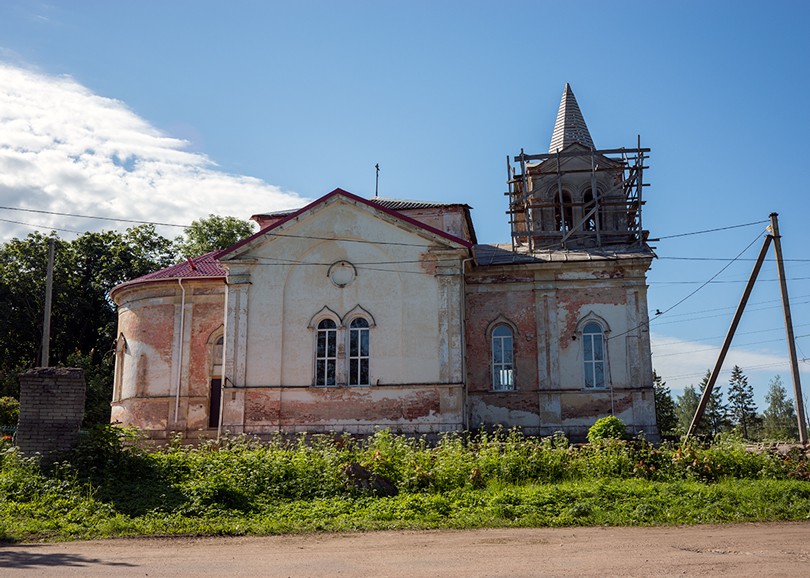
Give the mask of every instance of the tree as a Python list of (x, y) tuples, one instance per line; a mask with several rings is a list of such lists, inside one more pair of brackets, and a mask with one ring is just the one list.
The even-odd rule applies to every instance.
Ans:
[[(728, 409), (723, 400), (723, 394), (719, 384), (715, 383), (704, 412), (703, 419), (709, 435), (713, 437), (719, 433), (727, 431), (731, 428), (731, 424), (728, 414)], [(702, 396), (707, 386), (711, 375), (709, 370), (700, 383), (700, 395)]]
[[(88, 391), (85, 424), (109, 420), (109, 403), (112, 393), (112, 373), (111, 352), (116, 330), (117, 316), (114, 303), (109, 299), (109, 291), (117, 284), (171, 264), (175, 258), (171, 241), (157, 234), (151, 225), (129, 228), (125, 233), (110, 231), (84, 233), (71, 242), (59, 239), (54, 233), (55, 245), (53, 304), (51, 322), (50, 365), (77, 364), (84, 368), (104, 368), (88, 378)], [(24, 239), (14, 239), (0, 246), (0, 395), (18, 396), (17, 374), (38, 364), (41, 345), (48, 236), (33, 232)]]
[(699, 404), (700, 396), (696, 391), (694, 386), (690, 385), (685, 388), (683, 394), (676, 399), (676, 413), (678, 421), (678, 428), (681, 433), (687, 433), (696, 410)]
[(787, 397), (787, 392), (778, 374), (769, 383), (769, 388), (765, 398), (768, 405), (762, 416), (764, 436), (768, 439), (777, 440), (794, 440), (798, 438), (798, 425), (793, 400)]
[(661, 435), (675, 435), (678, 429), (678, 417), (675, 403), (672, 398), (670, 389), (658, 374), (654, 372), (653, 377), (654, 393), (657, 425)]
[(753, 388), (739, 366), (734, 365), (729, 383), (728, 402), (729, 415), (731, 419), (733, 427), (741, 433), (744, 439), (751, 439), (758, 422), (757, 410), (754, 398)]
[[(698, 424), (694, 433), (705, 436), (714, 436), (719, 433), (730, 428), (727, 409), (723, 402), (723, 395), (719, 386), (715, 383), (701, 420)], [(685, 434), (687, 432), (699, 404), (700, 399), (708, 383), (710, 376), (710, 371), (708, 371), (699, 385), (697, 392), (694, 386), (688, 386), (684, 391), (684, 395), (678, 397), (677, 408), (679, 426)]]
[(223, 217), (211, 214), (208, 217), (193, 221), (191, 225), (185, 229), (183, 235), (176, 238), (175, 243), (177, 252), (185, 258), (193, 258), (215, 250), (225, 249), (249, 236), (253, 233), (253, 226), (251, 222), (228, 216)]

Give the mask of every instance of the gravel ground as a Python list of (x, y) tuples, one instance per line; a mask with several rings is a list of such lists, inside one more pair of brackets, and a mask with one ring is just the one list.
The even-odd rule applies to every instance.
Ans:
[(630, 576), (810, 576), (810, 522), (702, 526), (634, 528), (498, 529), (459, 531), (406, 531), (254, 537), (120, 539), (100, 541), (0, 545), (0, 575), (12, 577), (43, 576), (121, 577), (148, 576), (164, 578), (270, 576), (411, 577)]

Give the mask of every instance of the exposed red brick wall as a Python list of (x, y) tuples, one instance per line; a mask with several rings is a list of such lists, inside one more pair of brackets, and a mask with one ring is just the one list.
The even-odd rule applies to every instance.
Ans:
[(598, 304), (621, 305), (626, 305), (626, 287), (620, 286), (616, 287), (599, 287), (570, 289), (557, 291), (557, 297), (558, 311), (565, 314), (559, 317), (560, 321), (564, 319), (564, 325), (560, 326), (559, 340), (561, 349), (565, 349), (574, 342), (573, 338), (576, 333), (576, 327), (586, 310)]
[(210, 370), (212, 365), (210, 341), (211, 334), (223, 324), (223, 303), (195, 303), (192, 310), (191, 323), (191, 335), (189, 355), (189, 385), (190, 395), (208, 396), (210, 384)]
[(126, 312), (121, 315), (119, 327), (127, 339), (139, 341), (147, 344), (159, 352), (161, 358), (167, 363), (171, 363), (175, 336), (174, 332), (175, 304), (152, 304)]
[(508, 284), (501, 286), (503, 290), (482, 292), (468, 292), (466, 299), (466, 346), (468, 389), (472, 392), (487, 391), (491, 388), (491, 345), (487, 333), (488, 326), (499, 317), (503, 317), (516, 327), (514, 338), (514, 355), (516, 390), (521, 391), (536, 391), (538, 386), (537, 367), (537, 325), (535, 312), (534, 293), (530, 290), (513, 290)]
[(403, 420), (412, 421), (441, 413), (441, 395), (438, 388), (427, 388), (416, 390), (392, 389), (389, 395), (370, 388), (347, 387), (323, 388), (286, 389), (280, 388), (256, 389), (247, 392), (245, 403), (245, 423), (248, 427), (253, 424), (290, 426), (336, 422), (372, 422), (388, 423)]

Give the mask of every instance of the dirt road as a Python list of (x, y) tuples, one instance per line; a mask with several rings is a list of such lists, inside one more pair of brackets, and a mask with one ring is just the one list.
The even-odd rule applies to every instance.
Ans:
[(116, 540), (49, 544), (14, 544), (0, 546), (0, 575), (4, 577), (50, 576), (115, 577), (148, 576), (165, 578), (184, 577), (272, 577), (305, 576), (381, 577), (660, 576), (810, 576), (810, 523), (797, 523), (649, 528), (504, 529), (459, 531), (391, 532), (236, 538), (192, 538)]

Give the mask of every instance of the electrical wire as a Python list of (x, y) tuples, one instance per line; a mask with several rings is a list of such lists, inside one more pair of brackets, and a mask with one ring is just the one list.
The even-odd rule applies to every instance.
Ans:
[[(734, 284), (747, 283), (749, 279), (739, 279), (737, 280), (715, 280), (708, 283), (701, 281), (649, 281), (648, 284), (661, 285), (684, 285), (697, 284), (701, 283), (718, 285), (721, 284)], [(785, 281), (797, 281), (810, 280), (810, 277), (786, 277)], [(768, 278), (770, 279), (758, 279), (757, 282), (778, 282), (779, 279)]]
[(53, 227), (49, 227), (41, 225), (37, 225), (20, 221), (8, 219), (0, 218), (0, 221), (10, 223), (22, 225), (27, 226), (38, 229), (44, 229), (60, 231), (73, 233), (78, 234), (82, 234), (81, 232), (73, 230), (63, 228)]
[[(668, 346), (686, 343), (696, 343), (724, 338), (726, 335), (712, 335), (714, 336), (704, 337), (686, 340), (657, 341), (653, 344), (653, 348), (657, 350), (662, 349), (666, 350)], [(775, 328), (741, 332), (736, 332), (734, 336), (747, 335), (780, 331), (784, 331), (784, 327), (777, 327)], [(804, 323), (802, 324), (794, 325), (794, 328), (805, 327), (810, 326), (810, 323)]]
[[(710, 313), (725, 310), (735, 310), (737, 305), (720, 308), (716, 308), (699, 310), (682, 313), (677, 313), (669, 316), (670, 318), (675, 317), (679, 317), (695, 315), (701, 315), (705, 313)], [(772, 303), (778, 303), (777, 307), (781, 307), (781, 299), (769, 299), (769, 300), (754, 302), (749, 302), (749, 307), (752, 306), (766, 305)], [(794, 300), (810, 298), (810, 294), (809, 294), (792, 297), (791, 302), (792, 304)], [(774, 307), (766, 307), (768, 308), (756, 309), (759, 310), (772, 308)], [(808, 303), (809, 301), (797, 303), (796, 304)]]
[[(750, 371), (782, 366), (788, 363), (787, 361), (777, 362), (744, 367), (745, 371)], [(693, 377), (703, 377), (708, 372), (704, 371), (702, 372), (692, 373), (673, 376), (669, 376), (667, 379), (671, 380), (682, 379)], [(733, 369), (722, 369), (718, 375), (722, 374), (725, 375), (732, 373)]]
[(735, 258), (730, 261), (708, 280), (706, 281), (696, 289), (674, 304), (660, 314), (663, 315), (675, 308), (690, 298), (713, 281), (734, 263), (740, 257), (746, 252), (761, 238), (761, 234), (759, 232), (757, 235)]
[[(671, 260), (694, 261), (726, 261), (730, 258), (716, 257), (690, 257), (668, 256), (657, 255), (658, 260)], [(806, 262), (810, 263), (810, 259), (792, 258), (794, 259), (783, 258), (782, 262)], [(742, 258), (737, 261), (752, 262), (757, 260), (756, 258)]]
[(188, 226), (170, 223), (159, 222), (111, 217), (104, 217), (61, 212), (43, 210), (19, 208), (0, 206), (0, 209), (5, 210), (18, 211), (43, 214), (81, 218), (119, 222), (142, 224), (148, 224), (164, 226), (185, 228)]
[[(721, 346), (715, 346), (711, 347), (703, 348), (671, 353), (657, 354), (653, 354), (653, 358), (669, 357), (673, 356), (684, 355), (706, 351), (718, 350)], [(766, 340), (762, 340), (754, 342), (740, 343), (735, 344), (738, 347), (745, 346), (758, 345), (766, 343), (771, 343), (784, 341), (781, 337), (776, 339)], [(810, 337), (810, 333), (802, 335), (794, 336), (794, 339), (798, 339), (808, 337)]]
[[(0, 210), (9, 210), (81, 218), (119, 222), (183, 228), (188, 228), (190, 225), (182, 225), (174, 223), (120, 218), (95, 216), (44, 210), (16, 208), (12, 207), (0, 206)], [(365, 239), (351, 239), (334, 237), (309, 235), (299, 235), (267, 231), (268, 236), (304, 239), (311, 240), (336, 241), (378, 245), (401, 246), (422, 247), (424, 244), (386, 241), (380, 241)], [(52, 227), (32, 225), (20, 222), (19, 224), (50, 229), (63, 230)]]
[(685, 233), (656, 237), (656, 241), (660, 240), (678, 238), (689, 236), (705, 234), (710, 233), (745, 227), (757, 225), (771, 222), (768, 220), (761, 220), (748, 223), (740, 224), (717, 228)]
[(758, 233), (756, 237), (733, 259), (724, 266), (710, 278), (697, 288), (673, 305), (661, 312), (657, 314), (655, 318), (647, 320), (630, 329), (618, 334), (610, 336), (606, 339), (611, 340), (623, 336), (645, 326), (649, 326), (651, 322), (661, 317), (677, 307), (692, 297), (709, 284), (733, 264), (740, 257), (752, 247), (761, 237), (761, 233)]

